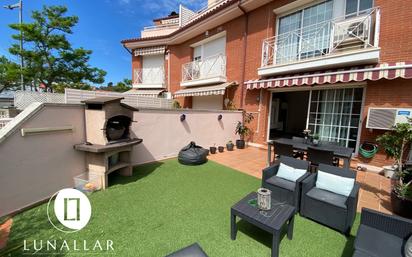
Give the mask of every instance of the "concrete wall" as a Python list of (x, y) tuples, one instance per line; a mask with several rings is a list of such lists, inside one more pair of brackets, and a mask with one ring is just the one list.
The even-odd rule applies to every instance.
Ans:
[[(9, 213), (13, 212), (49, 197), (57, 191), (63, 188), (73, 186), (73, 176), (85, 171), (85, 159), (84, 154), (73, 149), (73, 145), (84, 141), (85, 137), (84, 128), (84, 110), (82, 105), (64, 105), (46, 104), (31, 113), (27, 120), (23, 120), (15, 128), (0, 144), (0, 217)], [(70, 125), (74, 126), (74, 132), (46, 132), (42, 134), (34, 135), (21, 136), (20, 130), (23, 128), (36, 128), (69, 126)]]
[[(234, 134), (237, 121), (242, 120), (242, 112), (189, 110), (141, 110), (134, 113), (134, 121), (138, 121), (132, 124), (132, 134), (143, 139), (143, 143), (135, 147), (132, 157), (132, 163), (137, 164), (144, 163), (176, 156), (181, 148), (186, 145), (191, 141), (195, 141), (199, 145), (208, 148), (215, 144), (225, 146), (229, 140), (235, 141), (239, 137)], [(180, 118), (182, 114), (186, 114), (186, 120), (181, 123)], [(218, 121), (219, 113), (223, 116), (222, 120)]]
[[(20, 210), (48, 198), (60, 189), (74, 186), (73, 177), (86, 171), (85, 158), (84, 152), (75, 151), (72, 146), (85, 141), (84, 105), (58, 104), (40, 104), (36, 103), (26, 109), (4, 130), (0, 131), (0, 217)], [(143, 143), (135, 147), (132, 156), (132, 163), (135, 165), (177, 156), (179, 150), (184, 146), (193, 141), (206, 148), (215, 145), (224, 145), (230, 140), (234, 141), (238, 138), (234, 133), (237, 121), (242, 119), (242, 112), (191, 110), (140, 110), (134, 114), (131, 134), (144, 139)], [(21, 136), (21, 128), (37, 128), (71, 126), (75, 129), (71, 132), (46, 132), (42, 134)], [(187, 119), (183, 122), (179, 121), (181, 114), (185, 114)], [(218, 121), (218, 114), (223, 114), (223, 119)]]

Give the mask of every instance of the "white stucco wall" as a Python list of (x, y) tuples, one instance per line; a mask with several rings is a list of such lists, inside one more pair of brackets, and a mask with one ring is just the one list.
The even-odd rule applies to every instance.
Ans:
[[(0, 142), (0, 217), (28, 206), (45, 199), (49, 197), (62, 188), (73, 186), (73, 177), (85, 171), (85, 158), (84, 154), (73, 149), (73, 145), (84, 141), (85, 136), (84, 129), (84, 110), (82, 105), (75, 105), (48, 104), (44, 105), (26, 120), (17, 125), (14, 131)], [(21, 136), (21, 128), (37, 128), (71, 126), (74, 128), (74, 132), (48, 132), (44, 134)]]
[[(135, 147), (132, 157), (133, 164), (138, 164), (167, 158), (177, 156), (180, 149), (191, 141), (195, 141), (199, 145), (207, 149), (215, 144), (217, 146), (221, 145), (225, 146), (229, 140), (235, 141), (239, 137), (234, 134), (237, 121), (242, 120), (242, 112), (214, 111), (190, 110), (172, 110), (168, 111), (160, 110), (141, 110), (134, 113), (134, 122), (132, 126), (132, 132), (138, 137), (143, 139), (143, 143)], [(185, 114), (187, 119), (183, 122), (179, 121), (181, 114)], [(219, 113), (223, 116), (222, 120), (218, 121)]]

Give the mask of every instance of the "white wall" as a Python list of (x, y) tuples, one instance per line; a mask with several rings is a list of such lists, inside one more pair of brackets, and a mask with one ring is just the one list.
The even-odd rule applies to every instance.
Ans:
[(208, 110), (221, 110), (223, 107), (223, 95), (213, 95), (211, 96), (194, 96), (192, 100), (192, 107), (193, 109)]
[[(73, 186), (73, 177), (85, 171), (85, 158), (84, 153), (73, 150), (73, 145), (85, 141), (84, 122), (84, 110), (82, 105), (47, 104), (33, 114), (28, 120), (24, 121), (0, 143), (0, 217), (28, 206), (45, 199), (49, 197), (60, 189)], [(35, 135), (30, 135), (23, 137), (20, 132), (21, 128), (36, 128), (70, 126), (75, 127), (73, 132), (53, 132)]]
[[(239, 137), (234, 134), (237, 121), (242, 120), (242, 112), (186, 110), (171, 111), (155, 110), (141, 110), (134, 113), (134, 120), (138, 122), (132, 124), (132, 133), (138, 137), (143, 139), (143, 143), (135, 147), (132, 157), (132, 163), (137, 164), (144, 163), (176, 156), (181, 148), (186, 145), (191, 141), (195, 141), (199, 145), (207, 149), (215, 144), (217, 146), (221, 145), (225, 146), (229, 140), (235, 141)], [(185, 114), (187, 119), (183, 122), (179, 121), (181, 114)], [(217, 118), (220, 113), (223, 117), (220, 122)]]

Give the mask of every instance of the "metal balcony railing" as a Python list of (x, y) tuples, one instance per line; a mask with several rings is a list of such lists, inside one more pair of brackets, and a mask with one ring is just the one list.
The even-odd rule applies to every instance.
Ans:
[(165, 76), (164, 67), (158, 67), (154, 68), (144, 68), (134, 69), (134, 73), (133, 84), (136, 85), (164, 85), (165, 81)]
[(193, 61), (182, 65), (182, 82), (185, 82), (195, 80), (207, 79), (219, 77), (226, 77), (226, 56), (222, 54), (212, 56), (200, 61)]
[(320, 58), (328, 55), (373, 47), (378, 47), (379, 41), (380, 13), (380, 8), (374, 8), (364, 12), (363, 14), (353, 17), (344, 17), (335, 19), (328, 21), (307, 26), (297, 30), (281, 34), (274, 37), (268, 38), (263, 41), (262, 56), (262, 61), (261, 66), (264, 67), (292, 63), (311, 58)]

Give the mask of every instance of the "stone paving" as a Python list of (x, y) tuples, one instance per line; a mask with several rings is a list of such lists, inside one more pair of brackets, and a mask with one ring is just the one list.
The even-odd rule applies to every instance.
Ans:
[[(391, 213), (390, 198), (391, 180), (384, 177), (384, 176), (371, 172), (357, 171), (357, 181), (361, 184), (361, 188), (359, 196), (358, 211), (360, 212), (361, 208), (364, 207), (387, 213)], [(245, 149), (241, 150), (236, 149), (230, 152), (226, 151), (222, 153), (217, 153), (213, 155), (209, 155), (209, 159), (242, 172), (261, 179), (261, 170), (266, 167), (267, 157), (267, 150), (250, 146)], [(355, 169), (356, 161), (352, 161), (351, 164), (352, 168)]]

